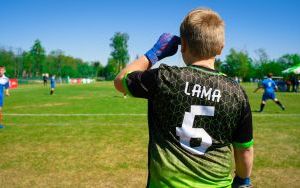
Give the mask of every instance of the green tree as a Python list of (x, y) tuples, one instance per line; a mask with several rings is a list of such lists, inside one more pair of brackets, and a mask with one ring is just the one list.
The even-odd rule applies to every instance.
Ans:
[(10, 78), (11, 77), (13, 76), (15, 71), (14, 70), (15, 66), (13, 65), (15, 65), (16, 57), (13, 51), (11, 50), (13, 49), (7, 50), (3, 48), (4, 49), (0, 49), (0, 65), (5, 66), (6, 68), (6, 76), (7, 74)]
[(109, 58), (108, 62), (104, 69), (104, 76), (106, 79), (107, 80), (113, 80), (118, 73), (118, 65), (115, 59), (111, 58)]
[(112, 58), (114, 59), (117, 64), (117, 72), (120, 72), (121, 69), (125, 67), (129, 60), (128, 47), (127, 43), (129, 39), (129, 35), (126, 33), (116, 32), (112, 38), (109, 40), (111, 40), (110, 47), (112, 47), (113, 51), (111, 53)]
[(221, 66), (223, 62), (220, 60), (222, 59), (216, 58), (214, 65), (216, 70), (221, 71)]
[(257, 56), (259, 58), (254, 60), (254, 64), (259, 64), (257, 65), (269, 63), (270, 59), (269, 61), (269, 57), (265, 49), (261, 48), (256, 50), (255, 51), (255, 52)]
[(43, 65), (45, 65), (44, 70), (45, 72), (49, 72), (58, 76), (62, 76), (62, 70), (64, 62), (63, 63), (64, 56), (64, 52), (62, 50), (58, 49), (59, 50), (54, 50), (50, 52), (50, 61), (49, 61)]
[(23, 58), (22, 53), (23, 55), (23, 50), (20, 48), (17, 49), (17, 54), (15, 56), (15, 62), (14, 73), (14, 77), (17, 78), (22, 76), (23, 69), (24, 67), (23, 62)]
[(36, 39), (38, 40), (35, 40), (34, 44), (31, 49), (30, 52), (30, 54), (32, 58), (32, 67), (31, 71), (33, 74), (33, 76), (38, 76), (40, 75), (42, 71), (42, 67), (45, 59), (45, 50), (42, 46), (40, 40)]
[(257, 78), (262, 78), (268, 74), (269, 73), (273, 73), (273, 75), (280, 76), (284, 76), (282, 73), (282, 71), (290, 67), (295, 65), (300, 64), (300, 58), (299, 54), (286, 54), (282, 56), (276, 60), (270, 60), (267, 54), (264, 49), (258, 49), (256, 52), (258, 59), (255, 60), (254, 63), (255, 74)]
[(257, 58), (253, 61), (255, 73), (255, 77), (258, 78), (262, 78), (268, 73), (265, 73), (269, 70), (265, 70), (265, 69), (270, 66), (267, 65), (270, 61), (269, 57), (265, 50), (266, 49), (261, 48), (256, 50), (255, 51)]
[(276, 61), (270, 61), (267, 63), (261, 64), (261, 66), (259, 68), (261, 73), (260, 78), (264, 77), (265, 76), (269, 73), (273, 73), (274, 76), (281, 76), (284, 69), (283, 65)]
[(22, 54), (23, 66), (22, 77), (30, 77), (32, 76), (31, 72), (32, 68), (32, 58), (29, 52), (24, 51)]
[(104, 75), (103, 76), (104, 72), (104, 68), (100, 62), (98, 61), (94, 62), (92, 64), (94, 68), (95, 73), (95, 77), (103, 77)]
[(79, 77), (78, 64), (81, 63), (85, 63), (80, 59), (69, 56), (61, 55), (60, 62), (61, 60), (62, 71), (61, 76), (64, 77), (70, 76), (71, 77)]
[[(23, 77), (25, 78), (37, 76), (41, 76), (40, 72), (41, 73), (47, 73), (54, 74), (60, 77), (60, 76), (64, 78), (68, 76), (73, 77), (94, 77), (98, 76), (105, 77), (105, 69), (100, 62), (86, 62), (78, 58), (75, 58), (71, 56), (66, 56), (62, 50), (57, 50), (51, 51), (48, 55), (44, 53), (44, 50), (41, 46), (39, 41), (36, 41), (35, 45), (31, 49), (30, 51), (23, 51), (20, 49), (16, 49), (14, 52), (11, 47), (9, 50), (4, 48), (0, 48), (0, 65), (4, 65), (6, 68), (6, 75), (10, 77)], [(110, 62), (106, 69), (108, 77), (112, 77), (116, 75), (116, 71), (117, 65), (115, 60), (111, 58)], [(37, 67), (36, 62), (43, 62)]]
[(222, 64), (222, 71), (229, 76), (233, 77), (236, 76), (243, 78), (243, 80), (248, 80), (250, 75), (249, 75), (251, 67), (251, 63), (252, 61), (247, 52), (241, 51), (237, 51), (233, 49), (230, 49), (230, 53), (226, 57), (224, 64)]
[(78, 75), (78, 74), (77, 70), (75, 70), (70, 66), (66, 65), (62, 67), (62, 73), (61, 71), (62, 75), (61, 76), (65, 78), (68, 76), (71, 77), (77, 77)]
[(298, 54), (286, 54), (282, 56), (277, 60), (277, 61), (282, 64), (283, 64), (283, 66), (285, 69), (293, 66), (296, 65), (300, 64), (300, 55)]

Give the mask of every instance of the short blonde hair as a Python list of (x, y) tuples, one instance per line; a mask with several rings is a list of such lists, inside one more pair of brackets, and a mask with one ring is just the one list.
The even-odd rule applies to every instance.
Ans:
[(205, 8), (198, 8), (193, 10), (186, 16), (181, 24), (180, 29), (180, 34), (183, 39), (187, 42), (187, 45), (192, 55), (198, 58), (203, 59), (207, 59), (213, 57), (220, 54), (225, 43), (224, 23), (220, 16), (215, 12), (209, 9)]

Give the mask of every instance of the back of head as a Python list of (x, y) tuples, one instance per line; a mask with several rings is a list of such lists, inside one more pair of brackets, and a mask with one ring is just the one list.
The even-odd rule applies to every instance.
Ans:
[(272, 73), (268, 73), (267, 76), (268, 78), (272, 78), (273, 74)]
[(209, 9), (201, 8), (193, 10), (186, 16), (181, 24), (180, 29), (180, 34), (182, 38), (186, 41), (191, 54), (196, 57), (200, 59), (208, 59), (215, 56), (220, 54), (224, 46), (225, 42), (224, 23), (220, 16), (215, 12)]

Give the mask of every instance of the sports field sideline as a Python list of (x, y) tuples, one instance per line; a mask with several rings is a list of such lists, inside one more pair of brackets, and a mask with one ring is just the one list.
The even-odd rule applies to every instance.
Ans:
[[(56, 92), (53, 96), (49, 96), (49, 88), (41, 85), (26, 85), (11, 91), (11, 96), (5, 99), (4, 110), (4, 119), (5, 129), (0, 130), (0, 151), (1, 155), (0, 168), (0, 187), (145, 187), (147, 175), (147, 144), (148, 140), (147, 123), (147, 102), (142, 99), (129, 98), (125, 99), (114, 90), (112, 82), (101, 82), (88, 85), (58, 85)], [(299, 156), (300, 150), (299, 142), (300, 138), (300, 108), (299, 104), (300, 94), (292, 93), (277, 93), (278, 97), (286, 107), (286, 111), (282, 111), (273, 103), (268, 101), (264, 113), (253, 112), (255, 148), (255, 159), (253, 171), (253, 184), (257, 187), (297, 187), (300, 183), (300, 160)], [(250, 100), (253, 111), (258, 110), (261, 97), (261, 92), (254, 94), (255, 84), (244, 84)]]

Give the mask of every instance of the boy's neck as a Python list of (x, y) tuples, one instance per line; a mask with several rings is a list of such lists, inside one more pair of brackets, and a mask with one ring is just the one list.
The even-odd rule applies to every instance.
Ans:
[(204, 67), (215, 70), (214, 65), (215, 59), (213, 56), (213, 58), (202, 60), (195, 61), (189, 65), (195, 65)]

